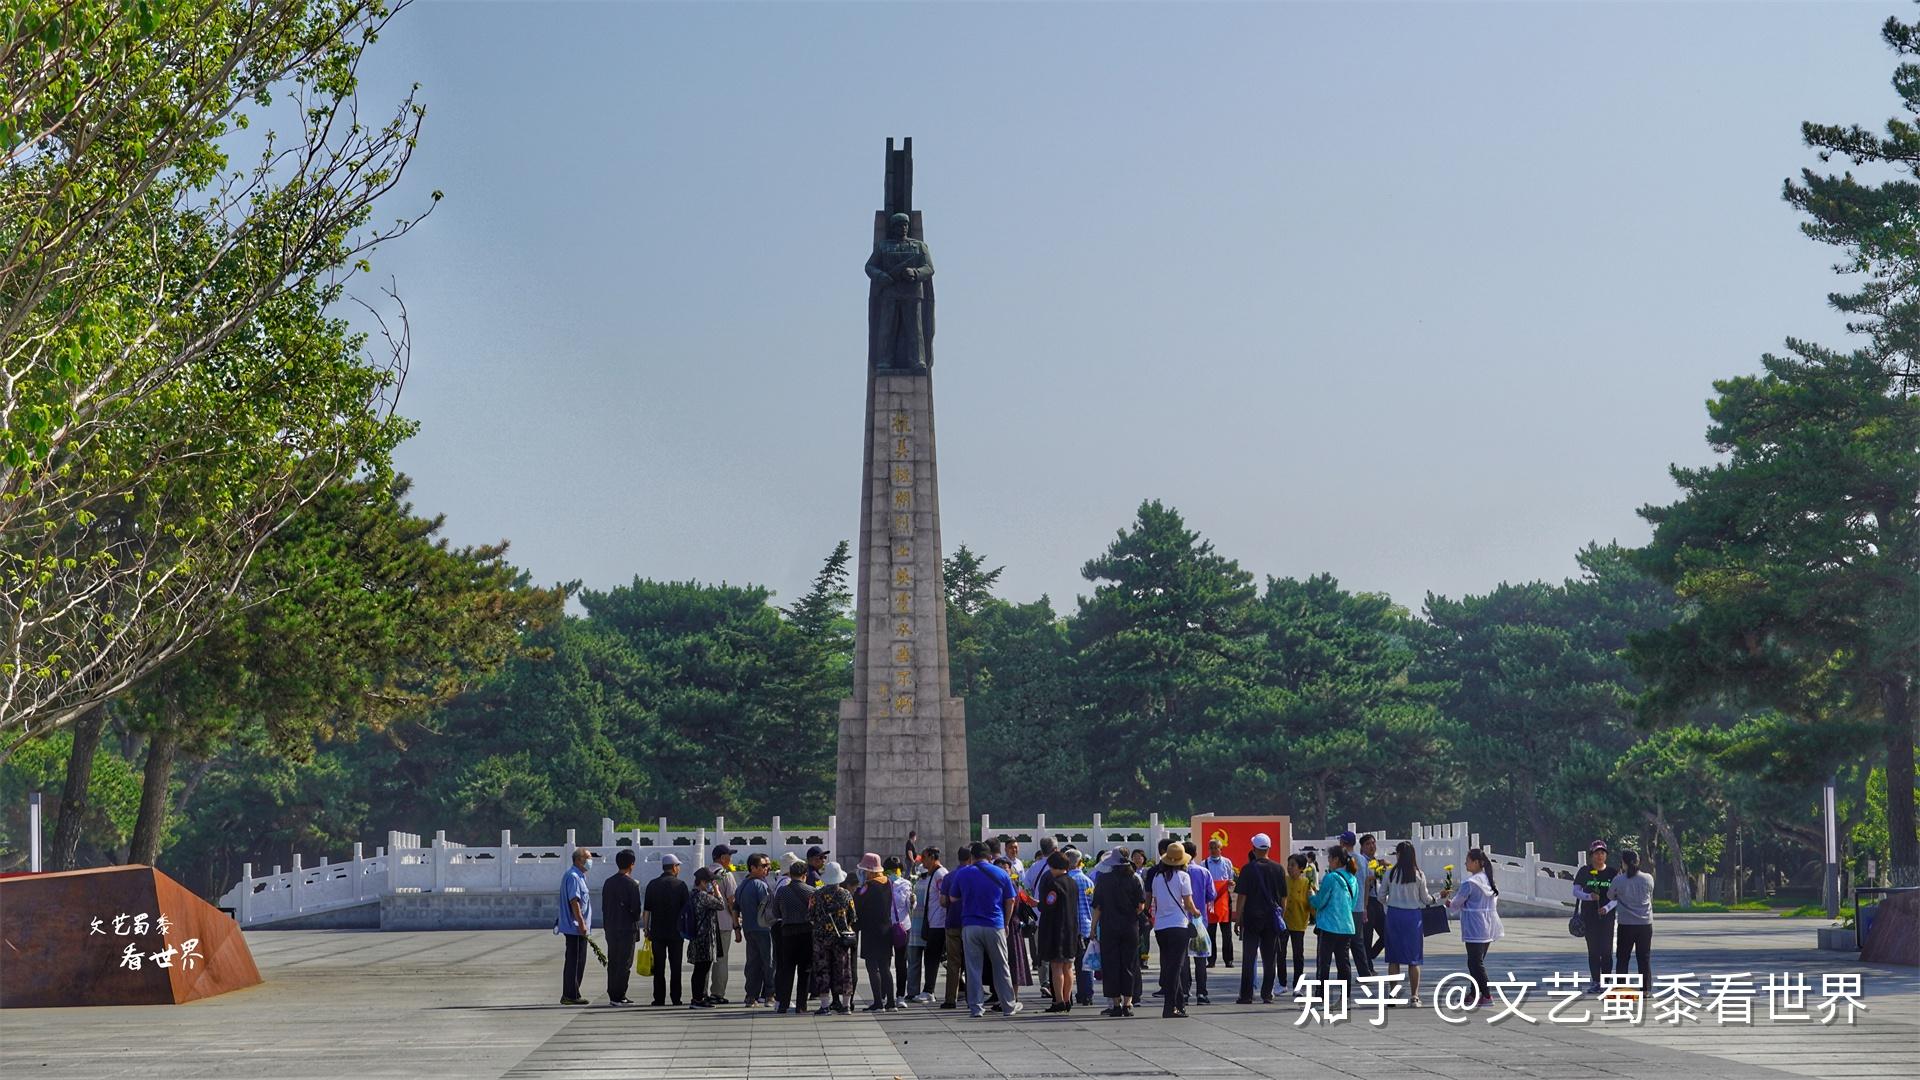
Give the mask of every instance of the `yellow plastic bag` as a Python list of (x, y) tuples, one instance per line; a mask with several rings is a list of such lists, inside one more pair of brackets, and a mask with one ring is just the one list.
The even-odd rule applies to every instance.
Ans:
[(636, 953), (634, 969), (637, 976), (650, 978), (653, 972), (655, 959), (650, 940), (643, 941), (641, 948)]

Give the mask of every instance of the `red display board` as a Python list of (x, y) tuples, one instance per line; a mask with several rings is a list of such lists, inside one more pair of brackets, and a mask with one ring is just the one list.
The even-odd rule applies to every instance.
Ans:
[(0, 879), (0, 1008), (138, 1004), (177, 1004), (260, 983), (261, 978), (240, 930), (232, 918), (151, 867), (135, 865)]
[(1222, 854), (1237, 866), (1244, 866), (1248, 860), (1252, 837), (1263, 832), (1271, 838), (1273, 845), (1271, 853), (1276, 860), (1284, 860), (1291, 850), (1290, 820), (1288, 816), (1246, 816), (1200, 815), (1191, 820), (1192, 837), (1199, 843), (1202, 858), (1206, 857), (1208, 841), (1219, 839), (1222, 844)]

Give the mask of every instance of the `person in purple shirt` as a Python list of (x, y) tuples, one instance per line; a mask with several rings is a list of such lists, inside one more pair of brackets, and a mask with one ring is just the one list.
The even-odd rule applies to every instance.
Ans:
[(949, 923), (958, 912), (967, 972), (967, 996), (970, 1015), (977, 1018), (984, 1015), (984, 981), (989, 967), (1004, 1015), (1010, 1017), (1022, 1010), (1011, 983), (1005, 930), (1017, 895), (1009, 874), (989, 862), (986, 844), (975, 842), (972, 863), (953, 872), (946, 880), (951, 899), (948, 910)]
[[(1210, 901), (1215, 893), (1213, 876), (1199, 858), (1199, 847), (1195, 841), (1189, 839), (1183, 845), (1190, 859), (1186, 871), (1193, 887), (1193, 895), (1203, 926), (1197, 933), (1197, 939), (1208, 937), (1204, 926), (1212, 909)], [(1193, 955), (1191, 973), (1187, 976), (1194, 1003), (1201, 1005), (1209, 1005), (1207, 967), (1210, 957)]]

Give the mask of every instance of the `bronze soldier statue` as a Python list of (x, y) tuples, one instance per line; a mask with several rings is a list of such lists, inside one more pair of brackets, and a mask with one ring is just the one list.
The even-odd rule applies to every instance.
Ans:
[(925, 373), (931, 368), (933, 325), (929, 291), (934, 268), (927, 243), (909, 236), (910, 215), (896, 212), (888, 217), (886, 238), (877, 241), (864, 269), (873, 283), (873, 315), (874, 367), (884, 371)]

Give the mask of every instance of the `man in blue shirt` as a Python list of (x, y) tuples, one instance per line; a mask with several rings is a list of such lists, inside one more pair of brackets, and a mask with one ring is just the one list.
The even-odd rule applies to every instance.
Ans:
[(591, 865), (591, 853), (582, 846), (573, 852), (572, 865), (563, 874), (559, 892), (557, 918), (553, 933), (564, 936), (565, 946), (562, 1005), (585, 1005), (589, 1002), (580, 995), (588, 948), (587, 939), (592, 920), (591, 894), (586, 882), (586, 871)]
[(745, 956), (745, 1003), (748, 1008), (773, 1002), (774, 972), (770, 924), (764, 915), (766, 902), (771, 893), (767, 879), (771, 869), (770, 858), (762, 852), (748, 856), (746, 866), (747, 880), (740, 885), (734, 899), (739, 918), (739, 930), (744, 934)]
[(1070, 847), (1064, 850), (1071, 864), (1068, 875), (1078, 887), (1077, 923), (1081, 941), (1081, 950), (1075, 964), (1075, 995), (1077, 1003), (1084, 1005), (1093, 1004), (1093, 984), (1085, 966), (1085, 952), (1092, 935), (1092, 894), (1094, 886), (1092, 879), (1082, 869), (1083, 855), (1076, 849)]
[(987, 845), (977, 842), (972, 846), (973, 862), (949, 875), (946, 881), (953, 902), (948, 909), (949, 925), (957, 912), (961, 930), (967, 976), (966, 991), (971, 1017), (984, 1016), (984, 970), (990, 967), (1003, 1014), (1009, 1017), (1022, 1011), (1010, 979), (1005, 931), (1017, 896), (1009, 874), (989, 862)]

